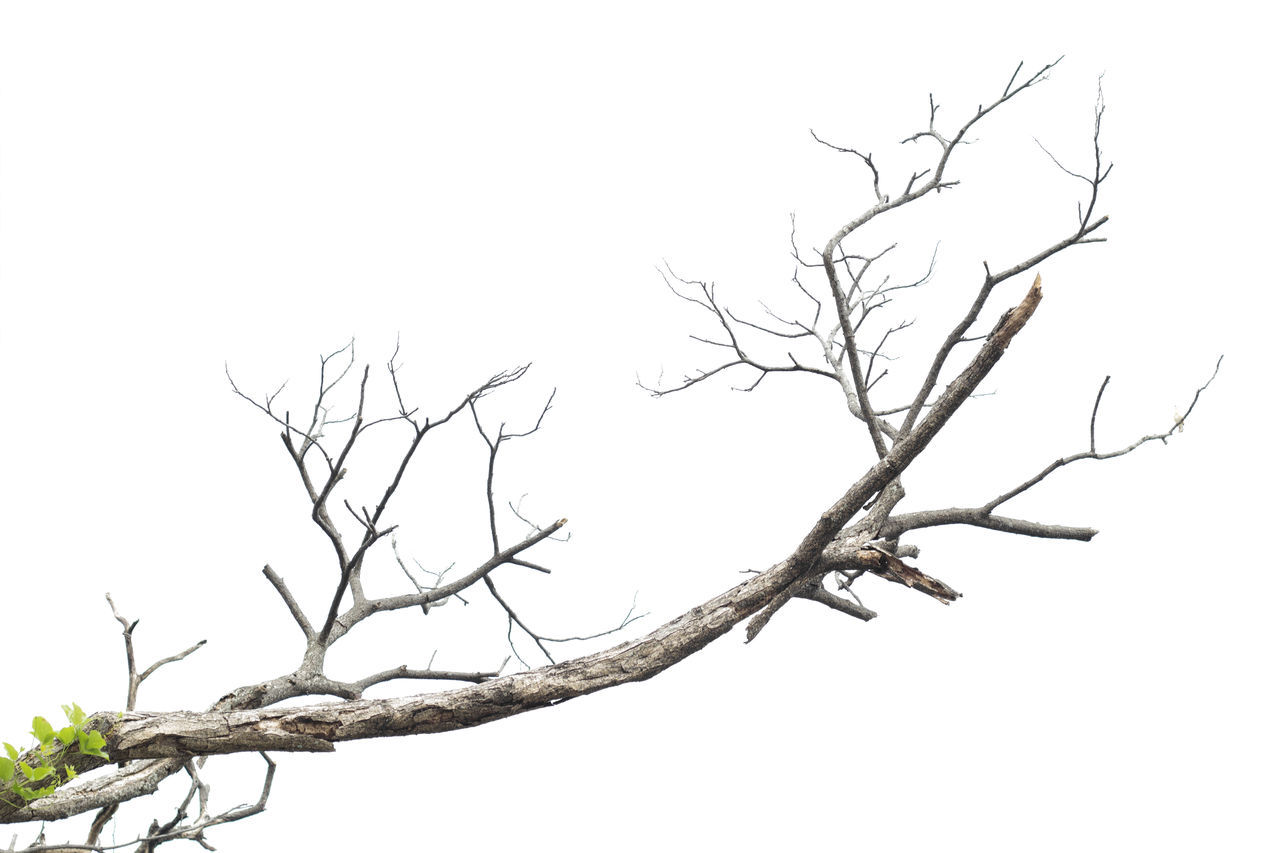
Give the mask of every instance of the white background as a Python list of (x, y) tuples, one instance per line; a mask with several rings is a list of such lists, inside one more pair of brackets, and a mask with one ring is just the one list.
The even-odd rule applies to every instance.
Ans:
[[(716, 282), (726, 303), (755, 318), (762, 297), (780, 312), (800, 306), (790, 280), (790, 214), (802, 247), (817, 245), (871, 202), (865, 168), (811, 141), (807, 131), (872, 152), (894, 190), (930, 147), (896, 144), (925, 122), (930, 91), (948, 131), (998, 94), (1020, 59), (1035, 67), (1067, 54), (1049, 81), (1000, 108), (951, 162), (961, 186), (885, 222), (851, 248), (872, 251), (899, 242), (887, 271), (912, 276), (941, 240), (934, 282), (888, 309), (915, 318), (876, 402), (896, 403), (979, 284), (982, 259), (1006, 267), (1070, 232), (1081, 185), (1054, 168), (1033, 137), (1078, 171), (1087, 168), (1097, 76), (1105, 71), (1108, 241), (1044, 263), (1045, 302), (994, 375), (908, 476), (906, 509), (980, 503), (1086, 443), (1089, 405), (1108, 373), (1099, 437), (1105, 448), (1166, 428), (1224, 351), (1223, 371), (1181, 434), (1118, 461), (1069, 468), (1007, 508), (1010, 514), (1102, 530), (1087, 546), (956, 530), (922, 534), (920, 565), (965, 593), (951, 608), (870, 577), (862, 599), (881, 616), (866, 626), (798, 600), (748, 647), (739, 630), (661, 677), (464, 733), (342, 746), (335, 756), (283, 756), (268, 814), (212, 835), (221, 850), (400, 846), (543, 850), (762, 849), (972, 850), (1274, 850), (1276, 736), (1273, 520), (1274, 84), (1268, 28), (1227, 2), (1208, 15), (1129, 13), (1117, 4), (924, 4), (873, 13), (851, 3), (769, 9), (653, 3), (632, 14), (599, 4), (7, 3), (0, 14), (0, 387), (3, 393), (0, 596), (9, 626), (0, 677), (0, 733), (11, 741), (63, 701), (103, 710), (123, 704), (123, 652), (103, 592), (133, 618), (144, 663), (207, 637), (208, 646), (143, 687), (143, 709), (202, 708), (232, 687), (287, 672), (301, 649), (296, 628), (259, 570), (270, 561), (318, 619), (334, 571), (273, 425), (229, 391), (223, 365), (258, 395), (289, 378), (294, 410), (307, 406), (318, 355), (351, 338), (377, 372), (400, 337), (407, 394), (436, 415), (493, 372), (532, 360), (528, 378), (482, 411), (521, 426), (558, 387), (543, 433), (505, 451), (496, 488), (541, 523), (567, 515), (573, 539), (530, 555), (557, 570), (550, 578), (503, 570), (498, 581), (546, 633), (585, 633), (615, 624), (637, 594), (644, 632), (784, 556), (872, 457), (833, 385), (794, 376), (769, 377), (754, 395), (729, 390), (744, 374), (655, 402), (634, 385), (714, 363), (686, 334), (714, 331), (663, 287), (655, 266)], [(462, 420), (433, 436), (391, 512), (404, 550), (433, 567), (485, 557), (481, 442)], [(476, 593), (473, 605), (361, 627), (333, 656), (335, 676), (404, 664), (486, 669), (505, 657), (504, 620)], [(257, 758), (210, 762), (216, 808), (257, 798)], [(387, 427), (381, 447), (353, 460), (352, 503), (369, 503), (402, 432)], [(181, 797), (178, 779), (117, 826), (124, 842)], [(401, 590), (385, 551), (369, 569), (375, 590)], [(984, 328), (1030, 284), (1019, 278), (996, 292)]]

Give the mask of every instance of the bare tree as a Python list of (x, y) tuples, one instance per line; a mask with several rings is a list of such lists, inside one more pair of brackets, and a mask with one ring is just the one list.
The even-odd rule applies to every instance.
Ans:
[[(556, 661), (556, 643), (600, 637), (625, 628), (637, 617), (630, 611), (603, 630), (574, 637), (547, 636), (500, 585), (509, 572), (547, 573), (538, 547), (566, 528), (567, 519), (538, 523), (509, 508), (529, 529), (516, 540), (503, 535), (494, 477), (502, 447), (537, 433), (553, 406), (554, 392), (518, 426), (494, 421), (490, 400), (526, 375), (527, 365), (491, 376), (440, 411), (424, 411), (403, 399), (398, 347), (380, 375), (388, 410), (374, 413), (375, 371), (358, 367), (354, 342), (320, 358), (316, 389), (301, 418), (281, 404), (284, 387), (261, 398), (240, 388), (227, 371), (233, 391), (274, 422), (305, 495), (306, 512), (332, 551), (332, 592), (325, 609), (310, 614), (270, 564), (261, 569), (303, 638), (297, 667), (268, 680), (232, 688), (202, 711), (136, 712), (137, 689), (158, 667), (187, 658), (199, 644), (139, 670), (132, 650), (135, 625), (110, 605), (124, 632), (128, 695), (123, 709), (97, 712), (76, 725), (102, 735), (104, 757), (56, 739), (19, 757), (27, 768), (46, 766), (62, 786), (26, 802), (13, 793), (14, 780), (0, 787), (0, 819), (8, 823), (58, 820), (96, 810), (90, 833), (82, 844), (45, 845), (43, 835), (27, 850), (105, 850), (101, 832), (124, 801), (151, 795), (166, 778), (184, 772), (191, 781), (187, 795), (166, 819), (157, 819), (129, 845), (145, 851), (179, 838), (207, 845), (208, 829), (262, 812), (271, 790), (274, 766), (267, 752), (329, 752), (341, 741), (440, 732), (479, 725), (604, 689), (653, 677), (745, 622), (749, 642), (795, 597), (810, 600), (864, 622), (877, 616), (860, 598), (867, 573), (952, 603), (961, 593), (911, 562), (920, 552), (908, 539), (914, 531), (947, 525), (965, 525), (1030, 537), (1089, 541), (1096, 531), (1002, 514), (1002, 507), (1070, 464), (1121, 457), (1150, 442), (1165, 442), (1179, 431), (1213, 377), (1194, 391), (1170, 425), (1114, 449), (1100, 446), (1096, 433), (1107, 379), (1098, 388), (1080, 450), (1049, 461), (1042, 470), (979, 505), (898, 513), (908, 468), (970, 398), (1035, 314), (1046, 290), (1054, 292), (1050, 261), (1061, 252), (1103, 240), (1099, 196), (1110, 171), (1099, 144), (1104, 108), (1100, 93), (1092, 133), (1092, 161), (1083, 167), (1052, 163), (1082, 183), (1074, 228), (1046, 236), (1040, 249), (1012, 263), (983, 264), (968, 308), (937, 347), (911, 395), (877, 405), (873, 400), (902, 320), (879, 325), (894, 292), (924, 286), (934, 269), (901, 284), (877, 271), (893, 246), (854, 246), (866, 224), (955, 187), (950, 161), (984, 118), (1047, 79), (1056, 61), (1027, 74), (1020, 64), (1008, 81), (958, 127), (943, 129), (931, 97), (926, 127), (902, 141), (934, 150), (930, 166), (899, 176), (882, 173), (872, 154), (815, 139), (858, 162), (870, 181), (872, 205), (839, 227), (821, 249), (796, 253), (792, 286), (807, 309), (794, 317), (765, 307), (763, 316), (750, 320), (726, 306), (714, 285), (663, 271), (673, 293), (709, 318), (712, 331), (694, 335), (719, 357), (675, 383), (643, 385), (656, 397), (683, 391), (721, 374), (744, 374), (749, 391), (773, 373), (814, 375), (833, 382), (874, 453), (874, 460), (818, 518), (788, 556), (649, 632), (592, 654)], [(487, 450), (488, 557), (470, 567), (431, 572), (402, 554), (394, 539), (393, 504), (429, 434), (471, 428)], [(327, 653), (358, 625), (395, 611), (419, 611), (425, 616), (453, 600), (488, 595), (506, 616), (508, 641), (518, 662), (460, 671), (406, 664), (341, 681), (326, 672)], [(245, 752), (261, 753), (266, 766), (256, 803), (211, 813), (201, 770), (207, 757)], [(366, 504), (345, 493), (354, 450), (377, 434), (399, 450), (384, 482)], [(402, 594), (379, 596), (365, 591), (365, 572), (374, 549), (386, 549), (408, 584)], [(364, 698), (370, 687), (392, 681), (440, 681), (464, 685), (443, 692), (411, 693), (389, 699)], [(982, 319), (999, 284), (1032, 277), (1022, 297), (1004, 301), (999, 317)], [(282, 704), (307, 697), (337, 698), (324, 704)], [(546, 663), (525, 660), (521, 649), (533, 649)]]

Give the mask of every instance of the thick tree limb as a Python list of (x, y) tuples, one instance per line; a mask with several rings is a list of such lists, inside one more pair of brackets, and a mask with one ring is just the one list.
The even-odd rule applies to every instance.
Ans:
[[(185, 757), (251, 751), (331, 751), (335, 743), (345, 740), (445, 731), (474, 726), (621, 684), (646, 680), (691, 655), (758, 611), (770, 615), (801, 590), (792, 588), (799, 580), (811, 577), (821, 552), (860, 507), (884, 488), (918, 455), (999, 359), (1040, 301), (1039, 277), (1021, 304), (1000, 320), (985, 345), (908, 440), (899, 443), (825, 512), (791, 557), (660, 627), (645, 637), (605, 651), (533, 671), (518, 673), (448, 693), (383, 700), (354, 700), (332, 705), (198, 713), (95, 715), (86, 725), (104, 732), (112, 761), (158, 758), (126, 789), (121, 782), (107, 791), (62, 790), (22, 807), (0, 801), (0, 823), (58, 819), (121, 801), (126, 790), (135, 797), (152, 792), (163, 778), (180, 768)], [(65, 755), (65, 762), (81, 772), (104, 765), (105, 761), (77, 753)], [(748, 627), (748, 638), (756, 636), (769, 617)]]

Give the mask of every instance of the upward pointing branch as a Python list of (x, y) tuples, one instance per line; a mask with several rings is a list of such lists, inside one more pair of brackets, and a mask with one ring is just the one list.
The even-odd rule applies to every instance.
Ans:
[[(967, 368), (953, 381), (913, 432), (900, 438), (893, 448), (822, 515), (788, 560), (781, 576), (786, 578), (786, 586), (748, 625), (747, 640), (754, 639), (776, 611), (811, 579), (814, 567), (824, 549), (867, 501), (901, 473), (923, 450), (970, 395), (1003, 355), (1012, 339), (1025, 325), (1042, 299), (1041, 280), (1038, 276), (1022, 302), (1001, 318)], [(878, 531), (871, 530), (867, 539), (874, 538)]]

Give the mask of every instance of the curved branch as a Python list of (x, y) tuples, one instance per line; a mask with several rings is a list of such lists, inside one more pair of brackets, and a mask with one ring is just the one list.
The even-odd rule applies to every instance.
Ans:
[(1184, 414), (1178, 416), (1166, 432), (1146, 435), (1115, 451), (1099, 453), (1096, 449), (1095, 432), (1097, 410), (1110, 377), (1104, 381), (1098, 392), (1090, 422), (1090, 450), (1057, 459), (1033, 477), (989, 502), (983, 508), (988, 512), (1038, 484), (1058, 469), (1083, 459), (1106, 460), (1123, 456), (1152, 441), (1166, 442), (1175, 432), (1183, 429), (1186, 420), (1194, 409), (1201, 395), (1218, 375), (1222, 359), (1220, 355), (1211, 376), (1196, 391)]

